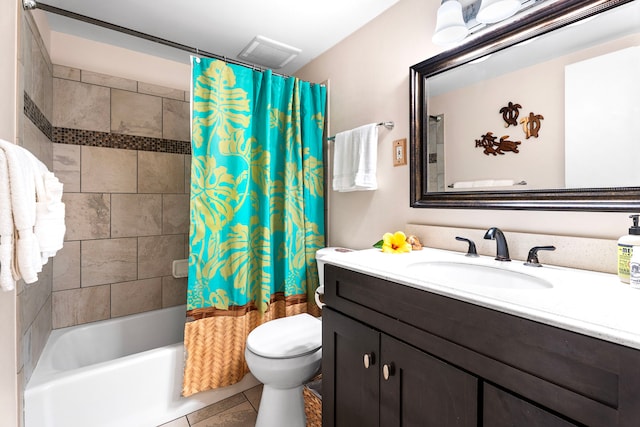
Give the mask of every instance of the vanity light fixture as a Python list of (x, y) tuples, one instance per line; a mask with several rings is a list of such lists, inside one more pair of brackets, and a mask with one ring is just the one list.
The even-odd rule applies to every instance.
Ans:
[(456, 0), (443, 0), (443, 1), (437, 12), (437, 17), (436, 28), (432, 38), (433, 43), (437, 45), (445, 45), (460, 42), (467, 36), (469, 32), (463, 16), (461, 3)]
[(432, 38), (433, 43), (437, 45), (451, 45), (461, 41), (470, 34), (488, 25), (497, 23), (505, 20), (543, 0), (443, 0), (437, 12), (436, 28)]
[(521, 8), (521, 0), (482, 0), (480, 8), (476, 17), (476, 20), (481, 23), (488, 24), (499, 22), (512, 16)]

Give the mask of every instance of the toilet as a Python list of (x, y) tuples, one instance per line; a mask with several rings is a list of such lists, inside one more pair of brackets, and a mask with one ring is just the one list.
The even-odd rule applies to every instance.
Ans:
[[(245, 358), (251, 373), (264, 385), (255, 427), (305, 427), (306, 421), (302, 388), (304, 383), (310, 379), (320, 371), (322, 356), (322, 320), (305, 313), (272, 320), (259, 326), (249, 333), (246, 343)], [(350, 251), (342, 248), (322, 248), (315, 253), (320, 281), (319, 292), (323, 291), (324, 256), (335, 251)], [(316, 301), (319, 301), (316, 292)]]

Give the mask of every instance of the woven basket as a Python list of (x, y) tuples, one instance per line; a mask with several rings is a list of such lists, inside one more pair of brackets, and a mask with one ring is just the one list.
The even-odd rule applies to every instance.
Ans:
[(317, 376), (303, 386), (303, 394), (305, 406), (306, 423), (306, 427), (322, 427), (322, 409), (321, 386), (321, 375)]

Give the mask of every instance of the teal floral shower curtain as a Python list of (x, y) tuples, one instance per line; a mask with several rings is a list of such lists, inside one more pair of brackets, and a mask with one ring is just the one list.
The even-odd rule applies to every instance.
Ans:
[[(270, 70), (259, 71), (213, 59), (193, 58), (192, 63), (192, 140), (190, 253), (187, 304), (187, 315), (196, 320), (185, 326), (185, 344), (187, 352), (184, 395), (237, 382), (247, 371), (243, 355), (246, 336), (254, 327), (270, 319), (314, 309), (313, 294), (318, 283), (315, 262), (315, 251), (324, 246), (324, 202), (323, 135), (326, 95), (324, 86), (275, 75)], [(210, 348), (197, 348), (205, 340), (217, 348), (218, 354), (206, 354)], [(212, 367), (208, 378), (202, 378), (202, 363)], [(229, 358), (237, 360), (236, 366), (229, 368)], [(193, 378), (187, 378), (190, 370), (194, 370)]]

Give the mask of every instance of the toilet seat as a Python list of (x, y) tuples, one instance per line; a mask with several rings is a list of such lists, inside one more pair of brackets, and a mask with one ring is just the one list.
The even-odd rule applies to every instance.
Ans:
[(322, 340), (322, 321), (306, 313), (272, 320), (257, 327), (248, 335), (246, 343), (248, 350), (255, 354), (266, 358), (281, 359), (299, 357), (312, 353), (321, 348)]

